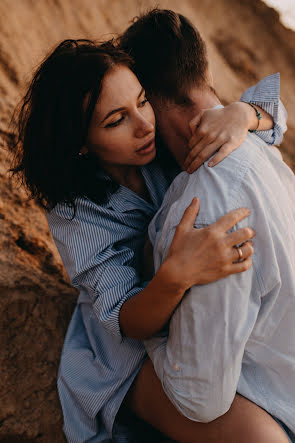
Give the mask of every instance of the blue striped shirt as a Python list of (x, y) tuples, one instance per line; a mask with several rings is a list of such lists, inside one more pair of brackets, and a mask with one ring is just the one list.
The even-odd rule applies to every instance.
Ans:
[[(112, 435), (115, 418), (122, 401), (147, 356), (142, 342), (122, 336), (119, 323), (119, 314), (122, 304), (145, 287), (140, 274), (142, 249), (149, 223), (161, 204), (169, 184), (156, 161), (141, 169), (152, 200), (150, 204), (122, 185), (106, 205), (98, 205), (85, 198), (78, 199), (76, 217), (71, 220), (73, 214), (71, 209), (61, 203), (46, 215), (54, 240), (73, 285), (81, 291), (66, 336), (62, 352), (58, 376), (58, 388), (64, 419), (64, 430), (67, 440), (72, 443), (108, 441)], [(274, 129), (260, 134), (269, 143), (280, 143), (285, 125), (285, 118), (282, 106), (279, 102), (279, 75), (275, 74), (261, 82), (243, 95), (242, 99), (255, 102), (273, 115), (275, 123)], [(118, 425), (114, 441), (128, 441), (128, 436), (124, 429), (120, 430)], [(263, 91), (266, 86), (267, 95), (263, 96)]]

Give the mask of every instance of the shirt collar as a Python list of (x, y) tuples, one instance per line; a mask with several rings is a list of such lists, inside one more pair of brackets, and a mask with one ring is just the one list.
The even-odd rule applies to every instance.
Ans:
[[(149, 213), (150, 215), (154, 215), (157, 206), (157, 196), (152, 186), (152, 181), (148, 169), (148, 165), (142, 167), (141, 170), (149, 192), (150, 192), (152, 203), (148, 202), (127, 187), (120, 185), (117, 191), (110, 196), (109, 201), (105, 205), (106, 208), (111, 208), (116, 211), (121, 212), (126, 212), (140, 209), (144, 211)], [(109, 176), (105, 171), (101, 170), (97, 172), (97, 178), (102, 181), (106, 181), (111, 180)]]

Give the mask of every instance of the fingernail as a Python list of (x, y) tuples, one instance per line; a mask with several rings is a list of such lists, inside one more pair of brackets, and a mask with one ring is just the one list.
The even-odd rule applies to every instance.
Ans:
[(209, 161), (208, 166), (210, 167), (212, 167), (216, 164), (212, 161)]

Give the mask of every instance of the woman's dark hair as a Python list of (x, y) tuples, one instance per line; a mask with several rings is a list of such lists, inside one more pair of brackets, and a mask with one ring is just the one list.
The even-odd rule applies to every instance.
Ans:
[[(104, 180), (98, 178), (99, 165), (96, 159), (88, 155), (78, 155), (85, 142), (91, 118), (102, 87), (102, 80), (107, 71), (116, 65), (124, 65), (132, 69), (133, 65), (132, 59), (122, 51), (115, 48), (112, 41), (101, 44), (88, 40), (65, 40), (58, 45), (42, 63), (35, 73), (28, 90), (12, 120), (15, 127), (16, 138), (10, 142), (9, 147), (14, 154), (13, 174), (18, 176), (27, 189), (31, 198), (35, 199), (38, 204), (47, 210), (51, 210), (59, 203), (64, 203), (73, 207), (75, 215), (76, 208), (75, 201), (77, 197), (86, 197), (97, 203), (105, 203), (119, 185), (111, 180)], [(82, 106), (88, 96), (86, 109)]]
[(186, 17), (171, 10), (159, 9), (155, 8), (148, 12), (137, 17), (127, 30), (119, 37), (118, 42), (119, 46), (132, 57), (135, 63), (136, 74), (148, 94), (157, 96), (169, 101), (181, 103), (192, 86), (206, 85), (208, 64), (206, 45), (196, 28)]

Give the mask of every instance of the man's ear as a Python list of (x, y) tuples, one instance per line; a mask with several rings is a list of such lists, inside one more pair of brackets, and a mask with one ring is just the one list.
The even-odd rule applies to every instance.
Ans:
[(83, 155), (88, 153), (88, 148), (85, 146), (83, 146), (80, 151), (81, 154)]

